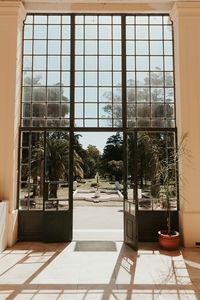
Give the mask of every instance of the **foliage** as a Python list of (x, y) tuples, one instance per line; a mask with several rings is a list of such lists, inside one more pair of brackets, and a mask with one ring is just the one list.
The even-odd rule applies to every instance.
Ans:
[(116, 134), (109, 137), (104, 148), (104, 149), (101, 161), (101, 173), (104, 174), (106, 173), (107, 175), (109, 174), (112, 180), (112, 176), (116, 176), (116, 180), (120, 181), (122, 179), (123, 173), (123, 141), (122, 134), (120, 133), (116, 133)]

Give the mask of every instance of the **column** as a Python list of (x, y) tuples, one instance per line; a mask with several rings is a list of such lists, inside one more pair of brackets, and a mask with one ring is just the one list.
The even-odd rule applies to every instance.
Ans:
[(180, 210), (179, 214), (180, 226), (180, 230), (182, 234), (184, 245), (188, 247), (195, 247), (196, 242), (200, 242), (200, 155), (200, 2), (177, 2), (174, 5), (170, 15), (173, 22), (174, 34), (175, 73), (176, 93), (176, 113), (178, 133), (178, 139), (179, 145), (185, 135), (179, 160), (179, 169), (180, 177), (179, 181), (180, 187)]
[(17, 212), (16, 208), (17, 196), (17, 179), (18, 157), (18, 144), (20, 109), (21, 87), (22, 39), (23, 20), (25, 19), (25, 11), (21, 1), (0, 1), (0, 92), (1, 90), (0, 97), (0, 199), (9, 201), (8, 226), (8, 245), (10, 246), (14, 244), (17, 238)]

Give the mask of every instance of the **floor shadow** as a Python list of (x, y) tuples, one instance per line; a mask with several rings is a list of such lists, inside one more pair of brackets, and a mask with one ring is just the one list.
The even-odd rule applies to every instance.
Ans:
[[(189, 299), (196, 300), (200, 299), (200, 253), (199, 249), (187, 249), (182, 248), (176, 251), (167, 251), (161, 250), (157, 244), (151, 243), (147, 243), (139, 244), (139, 248), (136, 252), (124, 243), (114, 243), (117, 251), (110, 251), (105, 247), (104, 252), (98, 250), (106, 244), (102, 243), (100, 248), (89, 241), (87, 245), (77, 251), (76, 247), (76, 243), (47, 244), (43, 243), (18, 243), (15, 247), (6, 250), (10, 258), (12, 261), (12, 255), (18, 255), (17, 260), (10, 265), (2, 274), (0, 278), (9, 271), (17, 266), (20, 271), (20, 265), (26, 264), (43, 263), (22, 283), (0, 284), (0, 293), (1, 299), (32, 299), (39, 297), (51, 297), (51, 299), (63, 299), (80, 300), (95, 299), (108, 300), (112, 299), (119, 300), (130, 300), (136, 298), (152, 300), (159, 299)], [(71, 284), (59, 282), (59, 280), (54, 284), (49, 283), (47, 278), (45, 284), (34, 283), (34, 279), (61, 255), (75, 257), (83, 252), (83, 258), (87, 257), (90, 263), (95, 262), (94, 266), (89, 266), (92, 273), (91, 276), (98, 276), (98, 268), (95, 266), (101, 266), (101, 260), (97, 263), (95, 260), (99, 258), (98, 253), (109, 264), (109, 255), (114, 255), (114, 263), (107, 268), (112, 272), (107, 272), (108, 280), (92, 282), (84, 281), (84, 276), (75, 283)], [(87, 270), (84, 270), (84, 262), (80, 260), (80, 264), (77, 268), (87, 277)], [(69, 271), (73, 273), (72, 263), (66, 264)], [(73, 246), (69, 252), (69, 246)], [(62, 274), (62, 265), (60, 268)], [(85, 251), (86, 247), (89, 251)], [(5, 298), (2, 297), (5, 293)]]

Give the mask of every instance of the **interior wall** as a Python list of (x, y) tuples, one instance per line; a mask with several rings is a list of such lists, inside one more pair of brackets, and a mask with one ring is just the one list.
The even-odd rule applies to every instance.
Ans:
[(0, 75), (1, 102), (0, 117), (0, 135), (1, 139), (0, 156), (0, 200), (9, 200), (8, 232), (8, 244), (9, 246), (14, 244), (17, 238), (17, 212), (16, 208), (17, 174), (18, 144), (18, 134), (20, 110), (21, 71), (21, 55), (22, 27), (25, 16), (25, 10), (20, 2), (0, 1), (0, 38), (1, 42), (0, 53), (0, 64), (1, 68)]
[(175, 63), (176, 100), (176, 113), (178, 132), (178, 140), (180, 148), (179, 166), (180, 204), (180, 226), (182, 233), (184, 245), (194, 247), (200, 240), (200, 236), (199, 232), (200, 224), (200, 211), (199, 190), (200, 168), (200, 119), (199, 115), (200, 109), (200, 86), (199, 81), (200, 59), (200, 8), (200, 3), (196, 2), (181, 2), (175, 4), (171, 12), (171, 16), (174, 25)]

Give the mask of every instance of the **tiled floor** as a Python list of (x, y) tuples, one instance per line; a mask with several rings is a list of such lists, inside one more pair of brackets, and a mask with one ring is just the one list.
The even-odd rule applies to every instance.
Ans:
[(160, 250), (157, 244), (144, 244), (140, 246), (138, 252), (134, 251), (126, 245), (121, 242), (116, 242), (101, 244), (96, 243), (84, 244), (73, 242), (69, 244), (65, 243), (47, 244), (35, 242), (22, 242), (17, 244), (12, 248), (7, 250), (0, 254), (0, 299), (37, 300), (42, 299), (49, 300), (53, 299), (74, 300), (129, 300), (133, 299), (148, 300), (162, 299), (172, 300), (176, 299), (193, 300), (200, 299), (200, 249), (180, 249), (179, 251), (171, 252)]

